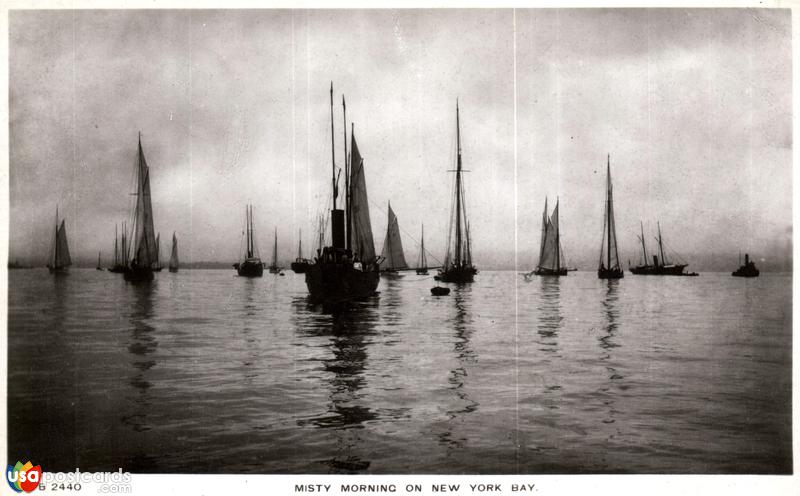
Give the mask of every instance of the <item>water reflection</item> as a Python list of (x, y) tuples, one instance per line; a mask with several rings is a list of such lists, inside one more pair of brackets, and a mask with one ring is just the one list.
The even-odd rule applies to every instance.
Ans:
[(152, 385), (147, 378), (148, 372), (157, 363), (150, 357), (156, 350), (158, 343), (154, 334), (155, 328), (148, 323), (153, 316), (153, 301), (154, 285), (130, 285), (129, 287), (133, 294), (133, 305), (130, 317), (131, 330), (127, 350), (132, 355), (131, 362), (134, 370), (129, 383), (139, 393), (132, 398), (135, 404), (134, 413), (124, 416), (121, 420), (137, 432), (143, 432), (151, 429), (147, 421), (147, 413), (151, 404), (148, 391)]
[(378, 418), (377, 414), (365, 403), (363, 391), (366, 385), (365, 372), (368, 356), (368, 349), (379, 318), (377, 296), (362, 302), (355, 302), (345, 311), (332, 315), (319, 314), (306, 303), (305, 308), (298, 299), (293, 300), (294, 309), (304, 313), (305, 318), (297, 319), (297, 332), (308, 337), (328, 337), (331, 356), (323, 360), (324, 368), (330, 388), (328, 409), (324, 414), (308, 421), (300, 421), (300, 425), (310, 424), (318, 428), (330, 429), (334, 432), (336, 457), (325, 462), (333, 473), (356, 473), (366, 470), (371, 462), (362, 457), (369, 447), (363, 445), (361, 437), (364, 423)]
[(539, 316), (539, 323), (537, 331), (540, 338), (536, 341), (540, 346), (540, 351), (553, 354), (559, 350), (558, 345), (558, 334), (562, 324), (563, 318), (561, 314), (560, 289), (560, 277), (540, 277), (540, 286), (538, 310)]
[(457, 366), (450, 370), (448, 377), (448, 388), (455, 394), (457, 401), (454, 406), (446, 412), (449, 420), (446, 424), (446, 430), (438, 435), (439, 441), (451, 449), (463, 447), (467, 440), (466, 436), (456, 436), (452, 429), (458, 425), (456, 421), (478, 409), (479, 403), (473, 400), (467, 393), (468, 366), (477, 362), (477, 357), (471, 345), (471, 338), (474, 332), (473, 318), (470, 312), (472, 297), (472, 285), (460, 285), (455, 287), (453, 292), (454, 312), (452, 319), (455, 339), (454, 344), (454, 353)]
[(604, 299), (602, 301), (602, 309), (606, 322), (603, 335), (598, 338), (601, 354), (600, 360), (604, 363), (608, 375), (609, 385), (600, 389), (606, 417), (601, 421), (606, 424), (614, 424), (619, 413), (615, 408), (616, 397), (613, 391), (611, 391), (613, 385), (620, 389), (624, 389), (618, 382), (625, 378), (618, 370), (613, 354), (615, 349), (621, 346), (617, 341), (616, 336), (619, 324), (620, 311), (619, 306), (619, 280), (608, 280)]
[(242, 335), (244, 339), (245, 346), (248, 351), (247, 355), (242, 363), (245, 371), (244, 378), (249, 385), (257, 375), (253, 367), (258, 358), (258, 351), (257, 340), (253, 329), (257, 314), (258, 306), (255, 299), (256, 283), (254, 279), (250, 278), (245, 278), (243, 282), (243, 320)]
[(381, 303), (386, 324), (390, 326), (401, 324), (404, 318), (403, 313), (404, 307), (401, 292), (402, 278), (398, 277), (382, 277), (383, 288), (381, 292)]

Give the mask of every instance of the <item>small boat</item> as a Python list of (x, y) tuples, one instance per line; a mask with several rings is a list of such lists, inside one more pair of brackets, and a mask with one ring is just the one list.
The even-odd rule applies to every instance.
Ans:
[(430, 289), (432, 295), (437, 296), (441, 296), (448, 295), (450, 292), (450, 288), (438, 286), (436, 286)]
[(156, 239), (155, 235), (151, 197), (149, 168), (143, 153), (140, 133), (138, 142), (137, 183), (136, 203), (134, 209), (134, 224), (133, 231), (135, 236), (134, 243), (133, 257), (128, 263), (126, 254), (126, 265), (123, 274), (125, 280), (132, 282), (146, 282), (154, 279), (154, 268), (158, 259)]
[(620, 265), (615, 228), (615, 222), (613, 204), (612, 186), (610, 172), (610, 154), (608, 154), (607, 165), (607, 180), (603, 238), (601, 245), (600, 259), (597, 273), (599, 279), (618, 279), (624, 277), (624, 272)]
[(648, 260), (643, 231), (643, 225), (640, 221), (641, 236), (638, 237), (642, 246), (643, 263), (635, 267), (631, 267), (630, 270), (633, 274), (640, 275), (675, 276), (697, 276), (697, 273), (683, 273), (688, 264), (676, 264), (668, 262), (664, 253), (663, 242), (660, 227), (660, 223), (658, 223), (658, 236), (656, 239), (659, 249), (660, 259), (658, 254), (652, 256), (653, 265), (648, 264)]
[[(749, 254), (745, 253), (745, 263), (739, 267), (736, 271), (732, 272), (732, 276), (737, 277), (745, 277), (747, 278), (758, 277), (760, 273), (756, 267), (754, 262), (749, 259)], [(740, 264), (741, 262), (741, 256), (740, 258)]]
[(273, 253), (272, 262), (268, 269), (270, 273), (275, 274), (279, 274), (283, 268), (277, 266), (277, 228), (275, 228), (274, 247)]
[(160, 261), (160, 233), (158, 233), (156, 237), (156, 263), (153, 269), (154, 272), (160, 272), (163, 268), (163, 267)]
[(416, 271), (416, 275), (428, 275), (427, 260), (424, 244), (424, 223), (422, 227), (420, 243), (420, 249)]
[(389, 202), (388, 209), (388, 219), (387, 230), (382, 250), (379, 264), (381, 268), (381, 274), (392, 277), (400, 276), (398, 271), (407, 268), (407, 264), (404, 255), (397, 218)]
[(175, 232), (173, 234), (171, 254), (168, 267), (170, 272), (175, 273), (173, 272), (178, 272), (179, 268), (178, 248), (177, 244), (177, 240)]
[(244, 277), (262, 277), (264, 265), (259, 257), (255, 243), (254, 229), (253, 224), (252, 209), (252, 205), (246, 206), (246, 247), (243, 260), (235, 264), (234, 267), (237, 271), (238, 275)]
[[(334, 146), (333, 101), (333, 88), (331, 84), (331, 175), (333, 209), (331, 211), (331, 245), (323, 247), (304, 275), (311, 302), (323, 304), (323, 311), (327, 308), (333, 310), (345, 306), (352, 300), (364, 299), (375, 294), (380, 278), (378, 260), (375, 253), (369, 210), (364, 164), (355, 139), (353, 128), (351, 128), (349, 160), (345, 160), (345, 210), (337, 208), (338, 190)], [(348, 141), (345, 126), (344, 133), (344, 143)], [(343, 98), (343, 115), (346, 111), (345, 103)], [(344, 156), (348, 157), (346, 146)]]
[(460, 131), (459, 108), (457, 101), (456, 110), (456, 139), (457, 161), (456, 165), (453, 209), (451, 213), (451, 230), (448, 238), (455, 240), (452, 247), (448, 245), (444, 263), (438, 274), (439, 280), (445, 282), (465, 283), (472, 282), (478, 271), (472, 263), (471, 254), (471, 242), (464, 198), (462, 174), (462, 153), (460, 141)]
[(560, 242), (559, 219), (559, 203), (558, 201), (552, 213), (548, 218), (547, 211), (547, 198), (546, 198), (542, 222), (539, 262), (534, 270), (529, 274), (540, 276), (567, 276), (568, 270), (562, 257), (563, 249)]
[(101, 271), (105, 270), (104, 269), (101, 265), (101, 254), (102, 253), (98, 252), (98, 260), (96, 268), (96, 270)]
[(305, 273), (307, 269), (310, 262), (308, 259), (302, 257), (302, 230), (299, 234), (298, 253), (297, 258), (291, 263), (290, 267), (293, 272), (300, 274)]
[(56, 212), (56, 219), (54, 235), (49, 261), (47, 265), (49, 272), (57, 274), (66, 273), (68, 268), (71, 264), (71, 259), (68, 244), (65, 223), (63, 218), (59, 227), (59, 223), (58, 206)]

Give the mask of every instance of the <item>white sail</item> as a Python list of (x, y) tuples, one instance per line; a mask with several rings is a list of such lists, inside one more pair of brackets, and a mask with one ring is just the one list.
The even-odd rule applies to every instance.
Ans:
[(177, 239), (175, 233), (173, 233), (172, 248), (169, 264), (169, 269), (174, 270), (178, 268), (179, 264), (178, 252)]
[(351, 212), (352, 246), (354, 253), (363, 263), (367, 264), (375, 261), (375, 250), (369, 212), (369, 207), (364, 170), (364, 162), (360, 154), (353, 134), (351, 138), (351, 170), (350, 185), (351, 191), (350, 208)]
[(621, 269), (619, 260), (616, 236), (615, 227), (615, 219), (613, 207), (613, 191), (610, 174), (610, 156), (607, 168), (607, 192), (604, 216), (604, 229), (601, 250), (600, 267), (604, 267), (607, 269)]
[(139, 140), (138, 153), (138, 161), (137, 194), (135, 217), (134, 257), (131, 264), (141, 267), (152, 267), (157, 261), (157, 250), (154, 227), (151, 199), (149, 169), (147, 165), (140, 141)]
[(550, 217), (547, 219), (546, 210), (543, 220), (544, 226), (542, 236), (542, 243), (540, 251), (540, 259), (538, 264), (538, 268), (556, 271), (564, 267), (564, 261), (561, 255), (561, 249), (559, 236), (558, 213), (558, 202)]
[(55, 250), (54, 262), (53, 267), (58, 268), (65, 267), (71, 265), (71, 259), (68, 245), (65, 225), (65, 221), (63, 219), (57, 232)]
[(388, 222), (387, 231), (381, 255), (384, 260), (381, 263), (381, 268), (386, 269), (402, 269), (407, 268), (407, 264), (404, 255), (397, 218), (389, 203), (388, 212)]

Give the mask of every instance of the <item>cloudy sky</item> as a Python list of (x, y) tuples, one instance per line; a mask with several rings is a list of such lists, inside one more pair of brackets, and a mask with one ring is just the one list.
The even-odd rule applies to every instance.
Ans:
[(44, 264), (57, 203), (66, 220), (73, 258), (92, 260), (98, 251), (112, 252), (114, 225), (130, 217), (138, 131), (149, 163), (156, 229), (167, 238), (176, 230), (185, 261), (238, 259), (245, 204), (253, 203), (262, 256), (269, 259), (272, 231), (277, 226), (282, 260), (295, 256), (299, 228), (310, 246), (318, 215), (329, 204), (330, 154), (329, 85), (334, 81), (337, 164), (342, 165), (342, 93), (365, 161), (376, 246), (380, 250), (386, 226), (386, 204), (390, 199), (403, 231), (407, 259), (415, 260), (420, 223), (425, 223), (426, 246), (438, 259), (443, 256), (455, 159), (455, 103), (459, 99), (468, 208), (478, 268), (530, 268), (536, 261), (543, 200), (560, 198), (562, 237), (569, 263), (591, 271), (596, 264), (602, 232), (606, 156), (610, 153), (621, 259), (637, 260), (639, 221), (643, 221), (649, 242), (659, 220), (667, 244), (697, 269), (735, 266), (739, 250), (751, 252), (768, 267), (785, 268), (790, 262), (792, 187), (791, 17), (789, 10), (439, 10), (59, 11), (11, 11), (9, 20), (10, 154), (10, 258)]

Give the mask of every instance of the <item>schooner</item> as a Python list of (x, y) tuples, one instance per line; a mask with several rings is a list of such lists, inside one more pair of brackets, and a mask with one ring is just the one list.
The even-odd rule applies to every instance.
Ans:
[(239, 276), (246, 277), (261, 277), (263, 274), (263, 264), (259, 256), (255, 241), (253, 221), (252, 205), (246, 206), (246, 225), (245, 238), (246, 246), (243, 259), (239, 262), (234, 264), (234, 268), (236, 269)]
[(560, 243), (559, 220), (559, 203), (558, 201), (552, 213), (548, 218), (547, 211), (547, 199), (546, 197), (542, 222), (542, 226), (539, 261), (533, 274), (540, 276), (566, 276), (568, 272), (563, 255), (563, 250)]
[(618, 253), (613, 205), (613, 201), (612, 186), (610, 172), (610, 153), (607, 160), (607, 171), (606, 198), (604, 216), (604, 228), (600, 254), (600, 259), (597, 273), (600, 279), (618, 279), (624, 277), (624, 272), (620, 265)]
[(154, 227), (151, 198), (149, 168), (144, 155), (141, 142), (141, 133), (139, 133), (137, 164), (137, 187), (133, 229), (134, 241), (132, 258), (127, 261), (127, 253), (124, 253), (126, 264), (124, 275), (125, 281), (149, 281), (154, 279), (153, 272), (158, 260), (157, 246)]

